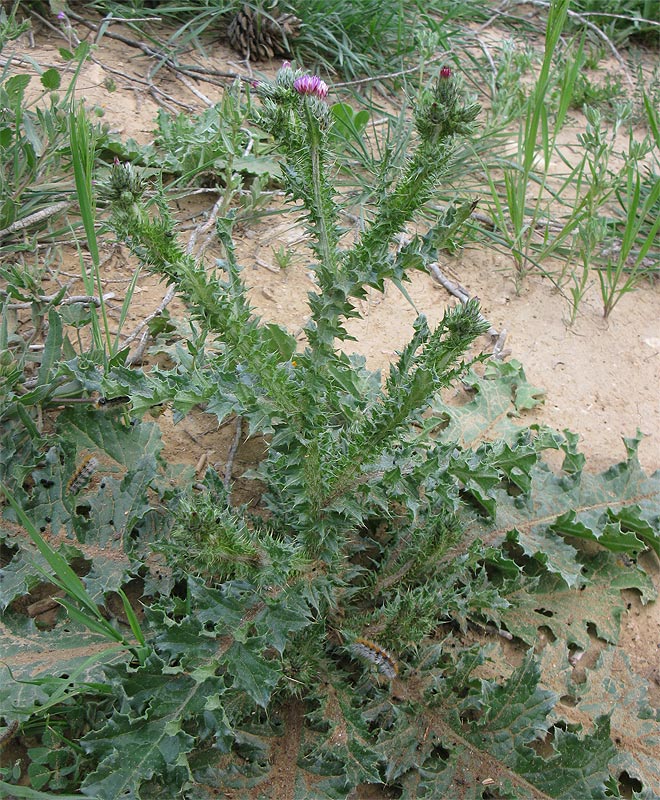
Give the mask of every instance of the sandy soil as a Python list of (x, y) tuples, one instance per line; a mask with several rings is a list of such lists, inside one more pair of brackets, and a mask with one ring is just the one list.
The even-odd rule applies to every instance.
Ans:
[[(565, 299), (542, 277), (530, 273), (519, 296), (514, 290), (512, 257), (481, 248), (470, 248), (443, 262), (442, 267), (482, 302), (484, 313), (497, 330), (507, 329), (506, 347), (524, 365), (529, 381), (547, 390), (545, 404), (524, 419), (578, 432), (590, 471), (599, 471), (626, 457), (621, 438), (633, 436), (638, 428), (645, 434), (638, 455), (647, 472), (660, 468), (660, 285), (646, 284), (623, 299), (607, 322), (601, 317), (597, 287), (593, 285), (572, 327), (567, 325), (568, 309)], [(206, 83), (187, 86), (162, 69), (149, 87), (144, 80), (152, 62), (142, 53), (110, 38), (103, 38), (80, 78), (78, 95), (103, 112), (103, 119), (114, 130), (143, 144), (151, 140), (159, 100), (167, 106), (200, 110), (205, 105), (200, 93), (213, 103), (221, 97), (222, 87)], [(307, 254), (292, 217), (243, 227), (237, 249), (251, 290), (251, 299), (258, 312), (298, 333), (306, 318), (306, 293), (312, 288)], [(416, 312), (394, 286), (388, 286), (384, 296), (373, 292), (363, 304), (364, 319), (352, 325), (356, 350), (364, 354), (372, 367), (385, 367), (395, 352), (408, 340)], [(168, 411), (161, 417), (169, 460), (196, 464), (201, 456), (222, 466), (234, 432), (229, 426), (219, 431), (211, 418), (196, 412), (174, 427)], [(660, 604), (642, 607), (634, 596), (630, 598), (631, 610), (623, 622), (621, 646), (630, 654), (636, 672), (659, 684), (658, 651), (660, 644)], [(56, 48), (66, 45), (66, 32), (35, 27), (34, 46), (25, 38), (12, 46), (43, 64), (65, 68)], [(417, 309), (436, 322), (453, 299), (426, 275), (415, 274), (409, 290)], [(158, 306), (167, 289), (146, 274), (141, 278), (125, 328), (128, 332)], [(115, 292), (117, 308), (133, 267), (121, 249), (105, 251), (107, 290)], [(234, 53), (215, 42), (204, 64), (212, 69), (248, 74)], [(202, 197), (181, 205), (180, 217), (198, 225), (216, 198)], [(293, 248), (294, 256), (288, 268), (279, 270), (272, 252), (282, 245)], [(241, 451), (234, 468), (237, 475), (256, 453)], [(77, 272), (76, 260), (62, 265), (63, 272)], [(259, 68), (271, 74), (277, 64)], [(114, 91), (107, 90), (110, 79), (117, 85)], [(192, 52), (186, 58), (200, 61)]]

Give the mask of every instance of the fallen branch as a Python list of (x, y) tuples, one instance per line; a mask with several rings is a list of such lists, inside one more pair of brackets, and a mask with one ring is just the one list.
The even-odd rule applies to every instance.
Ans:
[[(65, 306), (75, 304), (92, 305), (98, 308), (102, 303), (115, 298), (115, 293), (107, 293), (103, 295), (102, 300), (94, 296), (82, 295), (78, 296), (76, 295), (60, 300), (57, 305)], [(57, 299), (60, 294), (59, 292), (51, 295), (37, 295), (30, 301), (11, 303), (6, 304), (6, 308), (14, 310), (31, 308), (35, 302), (46, 303), (52, 303)], [(10, 296), (6, 290), (0, 290), (0, 295), (5, 296)]]
[[(567, 16), (576, 20), (593, 32), (596, 36), (603, 40), (614, 57), (620, 65), (624, 73), (626, 79), (631, 88), (635, 90), (635, 82), (631, 76), (630, 71), (625, 61), (609, 37), (597, 25), (589, 21), (583, 14), (567, 9)], [(538, 6), (544, 8), (550, 8), (550, 3), (545, 0), (517, 0), (517, 5), (529, 5)]]
[(236, 425), (234, 437), (229, 451), (224, 473), (223, 484), (227, 492), (228, 500), (229, 500), (231, 492), (231, 479), (233, 468), (234, 460), (239, 447), (242, 433), (242, 428), (243, 420), (241, 416), (236, 416)]
[(7, 235), (14, 233), (51, 217), (63, 211), (69, 207), (70, 201), (62, 201), (53, 205), (35, 212), (12, 223), (8, 226), (0, 231), (0, 239)]

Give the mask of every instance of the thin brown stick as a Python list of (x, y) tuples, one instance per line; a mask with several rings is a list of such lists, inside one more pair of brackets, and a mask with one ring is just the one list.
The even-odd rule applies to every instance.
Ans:
[(236, 454), (241, 441), (243, 421), (242, 417), (239, 414), (236, 418), (236, 425), (234, 437), (228, 455), (224, 473), (223, 484), (230, 498), (231, 488), (231, 481), (233, 466)]
[(144, 330), (137, 346), (129, 355), (126, 360), (126, 366), (132, 366), (136, 364), (142, 364), (147, 345), (150, 337), (149, 330)]
[[(60, 293), (59, 292), (51, 295), (35, 295), (32, 301), (12, 303), (7, 304), (6, 308), (14, 310), (31, 308), (35, 302), (46, 303), (51, 303), (56, 300)], [(61, 299), (58, 304), (63, 306), (75, 304), (93, 305), (96, 307), (101, 307), (101, 301), (98, 297), (85, 295), (77, 295)], [(114, 299), (116, 295), (112, 293), (103, 294), (103, 302)], [(0, 290), (0, 296), (9, 296), (9, 293), (5, 290)]]
[[(591, 22), (583, 14), (567, 9), (567, 16), (577, 20), (591, 31), (598, 37), (603, 40), (610, 51), (621, 67), (628, 83), (633, 90), (635, 89), (635, 83), (630, 73), (630, 71), (625, 61), (611, 40), (598, 26)], [(538, 6), (546, 9), (550, 7), (550, 3), (545, 0), (516, 0), (516, 5), (529, 5)]]
[[(191, 234), (186, 250), (188, 255), (192, 255), (200, 235), (207, 234), (214, 225), (220, 212), (224, 209), (226, 201), (225, 195), (221, 195), (214, 204), (207, 219), (202, 223), (194, 228)], [(209, 245), (212, 237), (207, 237), (200, 247), (195, 257), (198, 261), (202, 258), (205, 251)]]
[(166, 294), (158, 307), (141, 322), (123, 341), (123, 346), (131, 343), (140, 336), (145, 327), (155, 318), (161, 314), (174, 297), (176, 293), (175, 287), (171, 287)]
[[(342, 88), (355, 86), (382, 81), (414, 73), (420, 73), (420, 65), (415, 66), (394, 72), (381, 74), (377, 75), (345, 82), (333, 83), (333, 88)], [(436, 55), (425, 61), (425, 65), (435, 63), (446, 58), (452, 53), (451, 49)]]
[(7, 235), (14, 233), (51, 217), (63, 211), (69, 207), (70, 201), (62, 201), (53, 205), (35, 212), (12, 223), (8, 226), (0, 231), (0, 239)]

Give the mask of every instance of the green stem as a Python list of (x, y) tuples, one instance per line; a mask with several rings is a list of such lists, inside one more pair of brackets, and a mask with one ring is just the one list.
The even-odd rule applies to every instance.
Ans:
[(335, 244), (332, 240), (328, 226), (327, 211), (324, 205), (322, 181), (323, 175), (323, 164), (321, 158), (321, 136), (317, 121), (310, 108), (309, 103), (305, 101), (305, 111), (309, 140), (312, 180), (312, 195), (314, 203), (320, 253), (323, 266), (327, 269), (336, 268), (336, 259)]

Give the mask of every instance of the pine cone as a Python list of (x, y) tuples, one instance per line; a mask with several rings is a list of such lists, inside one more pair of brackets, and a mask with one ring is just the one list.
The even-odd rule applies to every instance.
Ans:
[(276, 8), (267, 11), (256, 11), (246, 5), (233, 18), (227, 30), (227, 35), (230, 46), (244, 58), (252, 61), (267, 60), (272, 59), (276, 56), (284, 56), (288, 54), (287, 41), (298, 36), (301, 20), (292, 14), (278, 14)]

